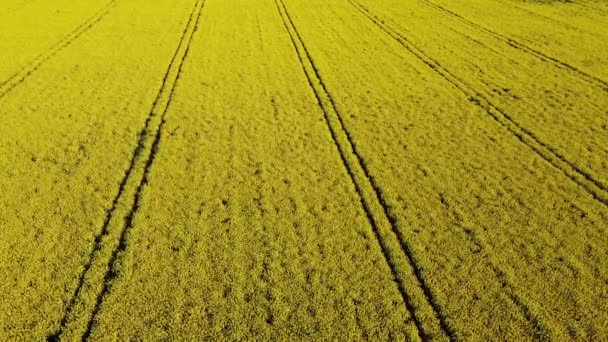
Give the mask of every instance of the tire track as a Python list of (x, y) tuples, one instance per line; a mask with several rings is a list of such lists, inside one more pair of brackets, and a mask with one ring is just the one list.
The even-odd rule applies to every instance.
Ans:
[(96, 24), (104, 18), (116, 4), (119, 0), (111, 0), (96, 13), (71, 32), (66, 35), (48, 50), (38, 55), (18, 71), (12, 75), (7, 80), (0, 82), (0, 99), (4, 97), (18, 85), (22, 83), (33, 73), (39, 69), (42, 65), (60, 52), (89, 30)]
[[(101, 305), (101, 301), (108, 289), (106, 285), (115, 275), (112, 270), (119, 253), (126, 247), (126, 233), (132, 226), (134, 217), (139, 206), (140, 194), (148, 179), (149, 170), (155, 157), (160, 140), (161, 132), (165, 122), (164, 118), (172, 99), (186, 57), (189, 50), (192, 39), (197, 28), (204, 1), (196, 0), (194, 7), (190, 13), (188, 21), (183, 31), (176, 49), (172, 57), (161, 82), (161, 86), (152, 105), (144, 126), (139, 132), (137, 144), (131, 156), (129, 165), (120, 183), (119, 188), (110, 208), (106, 213), (102, 228), (94, 238), (94, 248), (88, 256), (88, 260), (80, 274), (78, 284), (67, 306), (59, 328), (46, 340), (54, 341), (58, 340), (64, 332), (72, 315), (74, 308), (82, 294), (86, 281), (86, 277), (102, 250), (104, 241), (110, 234), (110, 224), (127, 188), (127, 185), (131, 183), (140, 160), (146, 149), (146, 141), (154, 133), (154, 139), (144, 166), (143, 176), (135, 192), (133, 205), (126, 218), (120, 237), (118, 246), (112, 253), (104, 279), (104, 287), (97, 300), (93, 315), (87, 328), (87, 338), (92, 326), (92, 322)], [(153, 122), (159, 110), (161, 110), (159, 127), (153, 128)], [(162, 105), (162, 97), (169, 92), (167, 101)], [(170, 76), (176, 71), (174, 80), (170, 80)], [(185, 51), (183, 55), (179, 57), (181, 51)], [(188, 31), (193, 28), (188, 38)], [(188, 42), (184, 45), (187, 38)]]
[(534, 11), (519, 6), (508, 0), (496, 0), (494, 1), (499, 2), (511, 7), (519, 11), (542, 19), (545, 21), (554, 23), (570, 30), (577, 31), (580, 33), (582, 33), (600, 38), (606, 39), (606, 35), (599, 34), (594, 32), (590, 32), (583, 28), (572, 25), (568, 23)]
[(418, 0), (422, 3), (443, 13), (456, 18), (462, 22), (476, 29), (487, 33), (499, 40), (503, 41), (514, 48), (525, 52), (538, 58), (543, 61), (548, 61), (553, 63), (562, 69), (566, 69), (575, 72), (583, 79), (590, 83), (600, 86), (604, 91), (608, 92), (608, 82), (598, 77), (584, 71), (568, 63), (537, 50), (505, 35), (501, 34), (474, 22), (457, 13), (450, 10), (442, 6), (427, 0)]
[(348, 0), (355, 8), (374, 23), (377, 27), (395, 40), (408, 51), (433, 70), (446, 81), (466, 95), (470, 101), (481, 108), (497, 122), (505, 128), (525, 145), (580, 186), (596, 200), (608, 207), (608, 187), (575, 164), (571, 162), (554, 148), (543, 142), (532, 132), (519, 124), (507, 113), (495, 105), (486, 97), (467, 83), (456, 76), (398, 32), (386, 24), (381, 19), (374, 15), (365, 7), (355, 0)]
[[(332, 139), (338, 150), (343, 164), (355, 188), (367, 218), (371, 226), (384, 258), (388, 265), (407, 309), (410, 313), (422, 340), (429, 340), (431, 337), (417, 313), (416, 305), (406, 288), (395, 261), (396, 257), (389, 246), (379, 227), (383, 220), (389, 223), (391, 232), (397, 239), (400, 249), (406, 256), (413, 273), (427, 303), (432, 309), (442, 332), (452, 341), (458, 340), (457, 334), (447, 318), (443, 309), (436, 299), (422, 272), (422, 268), (418, 264), (411, 248), (397, 226), (397, 219), (392, 213), (388, 204), (380, 188), (370, 173), (368, 168), (358, 150), (350, 133), (346, 127), (332, 97), (323, 81), (313, 60), (288, 12), (283, 0), (274, 0), (286, 30), (289, 35), (300, 64), (319, 105), (324, 113), (324, 118), (330, 132)], [(369, 199), (365, 196), (365, 188), (370, 188), (376, 198)], [(374, 214), (374, 206), (380, 207), (382, 217), (378, 218)]]
[[(156, 131), (149, 154), (144, 167), (142, 178), (136, 190), (132, 206), (128, 214), (125, 218), (123, 228), (121, 232), (118, 245), (113, 251), (107, 266), (102, 290), (97, 297), (94, 309), (87, 324), (87, 328), (82, 338), (84, 340), (88, 340), (95, 324), (96, 317), (100, 310), (105, 296), (110, 290), (112, 281), (119, 275), (116, 269), (119, 254), (127, 249), (127, 234), (134, 225), (134, 220), (140, 206), (143, 188), (148, 185), (150, 170), (158, 152), (164, 126), (166, 122), (165, 118), (172, 101), (180, 78), (183, 70), (183, 66), (187, 57), (195, 34), (198, 29), (201, 15), (205, 2), (204, 0), (197, 0), (198, 9), (195, 20), (183, 53), (178, 64), (175, 79), (170, 89), (168, 99), (162, 110), (160, 117), (161, 121)], [(182, 46), (185, 36), (183, 36), (179, 46)], [(192, 21), (192, 16), (189, 22), (189, 25)]]
[[(504, 271), (491, 260), (486, 257), (485, 261), (488, 265), (513, 303), (520, 309), (524, 318), (529, 322), (535, 337), (538, 341), (548, 340), (550, 334), (547, 328), (538, 317), (534, 314), (530, 308), (518, 294), (514, 287), (508, 280)], [(367, 8), (355, 0), (348, 0), (350, 4), (366, 17), (372, 21), (377, 27), (397, 41), (420, 60), (431, 68), (459, 89), (463, 91), (458, 85), (454, 84), (437, 71), (434, 65), (440, 64), (431, 59), (420, 50), (413, 46), (411, 47), (418, 50), (424, 56), (430, 60), (423, 58), (417, 53), (405, 46), (403, 41), (408, 40), (395, 31), (391, 29), (380, 19), (371, 14)], [(441, 201), (446, 208), (452, 212), (458, 222), (457, 226), (464, 232), (468, 240), (480, 251), (484, 251), (487, 255), (487, 248), (478, 236), (471, 230), (461, 225), (464, 219), (460, 213), (463, 210), (453, 210), (455, 206), (442, 196)], [(397, 35), (399, 39), (395, 38), (391, 32)]]

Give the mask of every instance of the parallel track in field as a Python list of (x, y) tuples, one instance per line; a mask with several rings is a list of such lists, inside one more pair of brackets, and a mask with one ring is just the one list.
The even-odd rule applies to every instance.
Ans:
[(473, 103), (482, 109), (491, 117), (525, 145), (584, 189), (596, 200), (608, 206), (608, 188), (600, 181), (568, 159), (551, 146), (544, 142), (528, 129), (519, 124), (511, 115), (497, 106), (486, 96), (447, 69), (395, 29), (373, 14), (365, 7), (355, 0), (348, 0), (355, 8), (370, 20), (381, 30), (395, 40), (409, 52), (434, 71), (445, 80), (464, 94)]
[[(160, 116), (161, 121), (157, 129), (147, 158), (145, 164), (142, 177), (136, 190), (132, 206), (124, 221), (124, 225), (120, 235), (118, 246), (112, 252), (112, 256), (109, 262), (104, 278), (103, 288), (97, 297), (95, 306), (87, 325), (87, 329), (82, 340), (88, 340), (94, 326), (96, 317), (100, 310), (103, 300), (110, 289), (112, 281), (117, 277), (116, 268), (119, 254), (127, 249), (127, 235), (129, 231), (134, 225), (134, 220), (140, 206), (143, 190), (148, 183), (150, 171), (158, 152), (163, 132), (164, 125), (166, 121), (165, 118), (172, 101), (186, 60), (195, 34), (198, 28), (202, 11), (205, 1), (203, 0), (197, 0), (198, 12), (185, 46), (184, 51), (177, 65), (177, 72), (174, 80), (169, 92), (169, 97), (162, 109), (162, 113)], [(185, 35), (180, 40), (180, 47), (183, 47)], [(190, 26), (193, 18), (191, 14), (188, 24)]]
[(536, 17), (540, 18), (545, 21), (550, 22), (571, 30), (601, 38), (605, 39), (608, 37), (605, 35), (599, 34), (595, 32), (591, 32), (583, 29), (583, 28), (575, 26), (563, 21), (554, 18), (519, 6), (510, 1), (506, 0), (494, 0), (511, 7), (523, 13)]
[[(277, 7), (306, 77), (319, 105), (324, 113), (324, 118), (334, 143), (339, 152), (344, 166), (351, 179), (383, 255), (391, 270), (407, 309), (411, 314), (418, 330), (421, 339), (426, 340), (430, 338), (421, 320), (417, 315), (414, 303), (405, 285), (399, 275), (392, 253), (379, 229), (380, 221), (389, 221), (391, 232), (397, 238), (401, 251), (405, 254), (428, 305), (432, 308), (442, 331), (450, 340), (458, 340), (457, 334), (445, 315), (444, 310), (438, 302), (432, 290), (428, 284), (409, 244), (399, 229), (396, 217), (391, 212), (384, 194), (372, 175), (362, 156), (358, 151), (357, 146), (350, 132), (346, 126), (332, 96), (328, 90), (312, 58), (285, 5), (282, 0), (275, 0)], [(371, 207), (375, 205), (381, 205), (383, 212), (383, 217), (376, 217)], [(371, 188), (376, 198), (368, 198), (365, 194), (364, 188)], [(355, 174), (364, 174), (363, 180)]]
[(455, 18), (469, 26), (486, 33), (506, 43), (514, 48), (529, 54), (543, 61), (552, 63), (563, 69), (566, 69), (576, 73), (583, 79), (592, 84), (600, 86), (604, 91), (608, 92), (608, 82), (599, 77), (586, 72), (567, 62), (563, 61), (556, 57), (547, 54), (541, 51), (531, 47), (505, 35), (497, 32), (475, 22), (470, 20), (459, 14), (433, 2), (428, 0), (418, 0), (421, 2), (431, 8)]
[[(94, 247), (90, 254), (83, 270), (80, 275), (78, 284), (67, 306), (59, 327), (48, 339), (53, 340), (60, 339), (72, 318), (75, 305), (83, 294), (87, 276), (94, 263), (99, 262), (98, 257), (102, 251), (104, 239), (111, 234), (111, 224), (120, 202), (124, 201), (127, 185), (137, 182), (137, 169), (143, 167), (137, 187), (133, 196), (132, 203), (122, 225), (118, 243), (113, 250), (106, 266), (103, 281), (103, 286), (96, 298), (94, 307), (87, 322), (87, 327), (82, 339), (87, 340), (91, 333), (104, 298), (111, 286), (111, 282), (117, 275), (115, 270), (119, 255), (127, 246), (126, 240), (127, 234), (133, 226), (135, 216), (139, 208), (143, 189), (148, 184), (148, 177), (159, 147), (165, 121), (165, 117), (171, 103), (186, 59), (195, 33), (197, 30), (205, 0), (196, 0), (172, 58), (163, 77), (160, 88), (153, 103), (145, 123), (138, 136), (137, 144), (132, 153), (129, 165), (121, 181), (116, 195), (110, 208), (107, 212), (101, 229), (94, 238)], [(167, 96), (167, 101), (161, 100)], [(147, 141), (153, 138), (151, 144)], [(147, 155), (145, 161), (141, 158)]]
[[(395, 40), (409, 52), (456, 88), (462, 92), (477, 105), (514, 135), (528, 147), (532, 149), (543, 158), (568, 176), (571, 170), (563, 169), (545, 155), (554, 151), (540, 141), (528, 131), (511, 120), (510, 116), (498, 108), (485, 97), (446, 69), (437, 61), (428, 55), (400, 33), (391, 27), (383, 20), (374, 14), (367, 8), (356, 0), (347, 0), (355, 9), (367, 18), (382, 31)], [(488, 259), (486, 262), (513, 302), (521, 311), (532, 327), (536, 338), (543, 340), (548, 338), (549, 332), (539, 317), (534, 314), (524, 299), (520, 297), (508, 280), (503, 270)], [(604, 198), (595, 196), (594, 191), (598, 191), (600, 197), (605, 189), (599, 184), (600, 189), (590, 189), (573, 177), (569, 177), (588, 191), (597, 200), (608, 205)], [(464, 231), (471, 243), (481, 250), (486, 250), (485, 244), (474, 234)], [(527, 134), (537, 145), (532, 145), (525, 140)], [(570, 165), (567, 161), (556, 155), (558, 159)], [(538, 145), (546, 149), (538, 152)], [(514, 128), (520, 128), (516, 132)], [(576, 170), (576, 166), (571, 166)]]
[(8, 78), (0, 83), (0, 100), (35, 72), (46, 62), (70, 45), (81, 36), (87, 32), (105, 17), (111, 10), (117, 4), (118, 0), (111, 0), (96, 13), (81, 24), (75, 29), (69, 33), (47, 50), (41, 53)]

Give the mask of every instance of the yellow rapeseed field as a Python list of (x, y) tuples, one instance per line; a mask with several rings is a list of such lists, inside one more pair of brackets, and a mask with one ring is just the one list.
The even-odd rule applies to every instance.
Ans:
[(48, 0), (4, 0), (0, 6), (0, 341), (245, 340), (376, 341), (605, 340), (608, 332), (608, 3), (595, 0), (406, 0)]

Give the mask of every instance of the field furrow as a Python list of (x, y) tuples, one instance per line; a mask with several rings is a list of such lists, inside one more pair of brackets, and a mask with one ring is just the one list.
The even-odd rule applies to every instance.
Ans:
[[(300, 61), (319, 103), (323, 110), (328, 127), (331, 132), (334, 141), (339, 150), (345, 166), (360, 198), (374, 232), (395, 277), (400, 280), (400, 291), (408, 308), (414, 315), (419, 314), (421, 318), (416, 319), (416, 323), (421, 339), (437, 338), (439, 327), (446, 336), (451, 339), (455, 339), (455, 333), (449, 325), (441, 308), (437, 303), (432, 292), (425, 280), (407, 242), (400, 233), (399, 229), (395, 225), (395, 219), (390, 214), (381, 190), (372, 177), (356, 147), (350, 134), (344, 123), (326, 86), (323, 82), (314, 63), (282, 0), (279, 12), (287, 18), (285, 22), (286, 28), (290, 34)], [(401, 251), (406, 256), (412, 270), (401, 276), (397, 266), (391, 261), (398, 258), (386, 243), (387, 237), (393, 235), (397, 237)], [(430, 308), (439, 323), (438, 327), (424, 328), (423, 323), (433, 322), (433, 316), (428, 314)], [(425, 309), (423, 304), (419, 303), (420, 299), (424, 299), (430, 307)], [(416, 293), (418, 289), (412, 285), (418, 283), (423, 293)], [(379, 229), (383, 223), (388, 223), (390, 228)], [(408, 292), (413, 292), (416, 299), (411, 298)], [(414, 275), (416, 279), (408, 278), (408, 273)], [(375, 210), (371, 207), (382, 208)], [(290, 32), (295, 32), (295, 37)], [(337, 136), (342, 135), (342, 140)]]
[[(76, 303), (82, 306), (88, 298), (74, 298), (74, 291), (90, 293), (91, 289), (103, 284), (83, 284), (82, 274), (93, 275), (90, 257), (106, 250), (102, 246), (111, 245), (118, 232), (108, 226), (114, 212), (126, 207), (116, 196), (115, 191), (127, 193), (129, 185), (120, 179), (133, 168), (133, 148), (139, 155), (142, 131), (133, 128), (147, 125), (151, 103), (167, 102), (166, 98), (155, 98), (159, 83), (166, 84), (162, 76), (183, 26), (182, 19), (188, 16), (186, 2), (167, 2), (146, 11), (141, 11), (142, 2), (118, 3), (116, 10), (84, 37), (47, 63), (19, 87), (2, 99), (2, 117), (11, 125), (3, 127), (1, 144), (3, 157), (0, 165), (2, 193), (13, 195), (2, 197), (1, 213), (3, 229), (0, 234), (5, 243), (0, 250), (2, 263), (0, 269), (4, 277), (11, 277), (9, 271), (18, 265), (24, 267), (18, 281), (3, 281), (1, 330), (16, 338), (40, 338), (57, 332), (67, 321), (60, 317)], [(100, 38), (113, 47), (99, 51)], [(33, 105), (24, 110), (23, 102), (29, 99)], [(138, 34), (128, 35), (114, 33), (132, 30)], [(112, 59), (119, 59), (122, 64), (104, 63)], [(139, 87), (137, 92), (129, 91), (136, 83)], [(162, 13), (162, 20), (149, 20)], [(18, 211), (15, 203), (25, 203)], [(84, 87), (93, 80), (94, 87)], [(34, 142), (33, 136), (44, 138)], [(163, 35), (157, 34), (162, 26)], [(101, 53), (103, 58), (92, 57)], [(141, 64), (142, 57), (149, 61)], [(71, 206), (73, 200), (80, 205)]]
[(566, 2), (554, 2), (550, 4), (532, 1), (506, 0), (494, 0), (497, 6), (511, 6), (519, 11), (535, 17), (540, 18), (544, 21), (557, 25), (569, 30), (579, 31), (583, 35), (589, 35), (606, 39), (608, 36), (605, 31), (608, 30), (608, 23), (606, 14), (595, 10), (591, 10), (579, 3), (570, 1)]
[[(102, 228), (95, 238), (95, 245), (80, 276), (78, 285), (68, 305), (59, 329), (53, 335), (55, 339), (66, 335), (76, 334), (86, 321), (82, 339), (88, 339), (95, 321), (96, 316), (101, 307), (103, 299), (116, 275), (115, 270), (115, 264), (119, 254), (126, 248), (126, 235), (133, 225), (133, 218), (139, 206), (141, 192), (147, 181), (148, 174), (154, 160), (165, 119), (165, 115), (171, 102), (182, 68), (199, 21), (204, 1), (196, 1), (188, 19), (174, 54), (163, 78), (160, 90), (155, 99), (144, 127), (139, 134), (138, 141), (133, 151), (129, 167), (122, 180), (117, 194), (107, 215)], [(115, 231), (119, 231), (118, 240), (115, 244), (109, 243), (103, 244), (104, 240)], [(95, 296), (95, 301), (86, 301), (95, 295), (85, 290), (100, 288), (95, 282), (102, 283), (101, 289)], [(119, 211), (120, 202), (133, 203), (122, 208), (129, 208), (126, 213)], [(103, 275), (100, 281), (99, 274)], [(74, 307), (78, 303), (79, 307)]]
[[(465, 3), (447, 3), (443, 0), (419, 0), (420, 2), (437, 10), (455, 17), (467, 24), (507, 42), (512, 46), (534, 56), (575, 72), (588, 81), (601, 86), (608, 92), (608, 72), (604, 67), (608, 61), (608, 42), (604, 37), (598, 36), (594, 37), (580, 32), (562, 28), (554, 24), (536, 20), (530, 15), (518, 15), (513, 13), (513, 9), (506, 6), (497, 6), (482, 0), (478, 0)], [(521, 23), (526, 25), (522, 28), (518, 25), (513, 25), (509, 18), (520, 17)], [(478, 13), (478, 16), (473, 20), (461, 13)]]
[[(118, 273), (99, 312), (91, 337), (95, 338), (114, 332), (120, 340), (142, 331), (146, 337), (241, 338), (252, 335), (273, 339), (348, 336), (354, 339), (375, 338), (417, 339), (419, 334), (380, 247), (327, 124), (317, 98), (299, 61), (274, 1), (240, 2), (230, 14), (224, 11), (225, 2), (207, 0), (204, 17), (169, 111), (156, 158), (131, 230), (127, 235), (127, 247), (118, 262)], [(237, 32), (232, 30), (236, 19), (248, 29)], [(180, 196), (166, 196), (166, 189), (180, 189)], [(169, 295), (159, 298), (153, 294), (160, 289)], [(227, 55), (234, 59), (229, 63), (218, 57)], [(125, 312), (125, 298), (131, 301)], [(136, 304), (145, 302), (148, 309)]]
[[(586, 189), (599, 200), (606, 204), (608, 199), (608, 151), (606, 143), (608, 136), (604, 119), (608, 97), (602, 89), (577, 82), (577, 77), (565, 71), (526, 58), (525, 54), (513, 54), (509, 47), (489, 37), (473, 36), (452, 21), (443, 22), (436, 28), (420, 30), (418, 23), (434, 14), (421, 10), (416, 12), (418, 17), (409, 16), (407, 6), (395, 10), (395, 2), (389, 1), (372, 3), (364, 0), (370, 7), (363, 6), (359, 2), (360, 9), (406, 47), (414, 51), (434, 69), (443, 74), (477, 104), (488, 109), (488, 113), (504, 124), (525, 143)], [(575, 142), (564, 140), (563, 135), (576, 135), (581, 137)], [(584, 88), (586, 97), (575, 97), (574, 93)], [(450, 38), (441, 40), (427, 39), (434, 36)], [(511, 70), (519, 70), (516, 75)]]
[[(590, 178), (560, 156), (553, 153), (547, 146), (540, 142), (525, 129), (513, 122), (509, 116), (496, 107), (485, 98), (444, 68), (440, 64), (411, 43), (404, 37), (385, 24), (384, 21), (372, 15), (367, 8), (363, 6), (355, 0), (348, 0), (381, 29), (400, 43), (409, 52), (413, 54), (463, 93), (473, 102), (480, 106), (500, 124), (506, 128), (522, 142), (583, 187), (592, 194), (595, 198), (608, 206), (608, 198), (603, 191), (606, 190)], [(532, 323), (539, 339), (544, 339), (548, 333), (548, 328), (544, 327), (542, 322), (531, 311), (528, 305), (518, 296), (515, 288), (508, 281), (499, 265), (490, 261), (489, 265), (495, 277), (501, 281), (513, 300), (522, 310), (527, 319)], [(485, 250), (484, 243), (473, 234), (469, 234), (472, 242), (481, 250)], [(579, 172), (578, 177), (583, 176), (588, 181), (595, 184), (589, 184), (580, 181), (575, 172)], [(593, 185), (599, 185), (596, 189)]]
[[(605, 293), (606, 268), (594, 262), (602, 253), (592, 256), (586, 252), (607, 247), (601, 228), (606, 219), (605, 207), (496, 121), (426, 64), (383, 31), (348, 3), (315, 4), (323, 8), (322, 12), (308, 10), (304, 5), (294, 1), (294, 19), (340, 112), (373, 177), (378, 183), (404, 237), (411, 243), (414, 255), (422, 266), (423, 273), (459, 337), (523, 336), (527, 334), (532, 338), (567, 336), (573, 331), (582, 336), (593, 336), (598, 333), (587, 326), (577, 326), (573, 321), (554, 317), (549, 312), (569, 305), (577, 314), (593, 307), (592, 297)], [(546, 270), (546, 260), (531, 258), (531, 251), (547, 251), (546, 257), (562, 261), (568, 267)], [(571, 291), (574, 282), (586, 289), (578, 294), (575, 302), (554, 299), (576, 295)], [(497, 216), (497, 203), (509, 202), (509, 215)], [(548, 277), (563, 277), (564, 283), (547, 288)], [(584, 249), (589, 234), (596, 237), (597, 246)], [(334, 52), (338, 50), (350, 51), (347, 59)], [(579, 239), (571, 236), (571, 227), (577, 227)], [(586, 312), (586, 322), (599, 314)], [(510, 324), (498, 326), (492, 324), (499, 321)], [(505, 225), (508, 230), (490, 228)], [(569, 267), (576, 269), (576, 275), (570, 273)], [(588, 281), (594, 282), (594, 286), (583, 285)], [(559, 217), (544, 213), (562, 213)]]
[(538, 341), (601, 340), (608, 336), (608, 65), (608, 2), (595, 0), (92, 0), (0, 0), (0, 341), (246, 340), (279, 341)]
[[(0, 21), (0, 30), (4, 33), (0, 39), (0, 50), (11, 51), (8, 58), (4, 58), (0, 63), (0, 99), (41, 66), (46, 61), (66, 47), (92, 27), (106, 15), (118, 0), (111, 0), (104, 3), (100, 1), (89, 2), (75, 6), (71, 1), (59, 2), (50, 6), (42, 2), (25, 7), (23, 11), (16, 13), (5, 13)], [(80, 23), (75, 21), (81, 19), (79, 15), (88, 16), (97, 5), (100, 9)], [(26, 30), (21, 26), (14, 23), (30, 22), (31, 26)], [(42, 27), (37, 24), (41, 21), (49, 21), (53, 24)], [(46, 19), (50, 15), (54, 16), (55, 21)], [(32, 43), (35, 39), (36, 45)]]

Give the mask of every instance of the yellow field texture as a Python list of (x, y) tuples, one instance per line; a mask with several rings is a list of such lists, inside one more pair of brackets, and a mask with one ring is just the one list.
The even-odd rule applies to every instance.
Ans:
[(76, 39), (81, 34), (95, 24), (98, 18), (114, 5), (116, 1), (104, 0), (95, 0), (83, 2), (77, 2), (66, 0), (43, 1), (39, 0), (23, 0), (19, 1), (3, 1), (0, 11), (0, 49), (3, 53), (0, 62), (0, 94), (5, 94), (8, 88), (18, 82), (41, 63)]
[(603, 340), (608, 334), (608, 75), (608, 5), (599, 1), (445, 0), (113, 0), (81, 2), (8, 0), (0, 4), (0, 314), (0, 340), (451, 340)]

